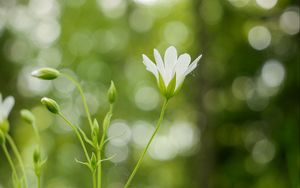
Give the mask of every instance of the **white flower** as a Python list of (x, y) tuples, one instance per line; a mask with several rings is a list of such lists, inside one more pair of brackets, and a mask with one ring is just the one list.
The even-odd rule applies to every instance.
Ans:
[(156, 64), (151, 61), (147, 56), (143, 54), (143, 62), (145, 65), (147, 70), (151, 72), (156, 78), (161, 91), (165, 97), (170, 98), (176, 94), (180, 89), (184, 81), (185, 77), (197, 67), (197, 64), (200, 59), (202, 55), (198, 56), (191, 64), (191, 58), (189, 54), (185, 53), (178, 57), (176, 48), (174, 46), (170, 46), (166, 51), (164, 57), (164, 61), (158, 51), (154, 48), (154, 56)]
[(13, 97), (11, 96), (6, 97), (2, 102), (2, 96), (0, 92), (0, 123), (1, 123), (5, 120), (7, 120), (7, 118), (10, 112), (14, 105), (15, 101)]

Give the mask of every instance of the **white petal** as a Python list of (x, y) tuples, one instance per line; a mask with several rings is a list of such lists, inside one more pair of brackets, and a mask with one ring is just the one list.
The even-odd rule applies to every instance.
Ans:
[(158, 69), (161, 75), (165, 74), (165, 69), (163, 61), (161, 56), (159, 52), (155, 49), (154, 50), (154, 55), (157, 66)]
[(158, 73), (156, 65), (145, 55), (143, 55), (143, 62), (145, 65), (147, 70), (153, 74), (156, 78), (157, 80), (158, 78)]
[(191, 59), (190, 55), (189, 55), (185, 53), (185, 54), (180, 55), (178, 59), (178, 62), (177, 62), (175, 70), (176, 74), (176, 90), (179, 86), (183, 81), (185, 77), (185, 73), (187, 70), (189, 66)]
[(15, 101), (13, 97), (11, 96), (10, 96), (6, 98), (5, 99), (2, 104), (2, 118), (7, 118), (10, 112), (14, 105)]
[(187, 75), (194, 70), (197, 66), (198, 62), (202, 56), (203, 55), (201, 55), (197, 57), (191, 64), (188, 68), (185, 73), (185, 75)]
[(166, 82), (169, 83), (172, 78), (172, 72), (175, 65), (177, 61), (177, 51), (175, 47), (174, 46), (170, 46), (166, 51), (164, 56), (165, 70), (166, 78)]

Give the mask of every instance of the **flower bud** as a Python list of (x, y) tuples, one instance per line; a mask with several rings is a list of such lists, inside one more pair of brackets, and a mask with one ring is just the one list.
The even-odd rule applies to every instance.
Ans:
[(41, 158), (40, 152), (39, 149), (35, 149), (33, 155), (33, 160), (34, 164), (38, 164), (40, 162)]
[(94, 119), (92, 130), (92, 139), (94, 144), (97, 144), (98, 140), (99, 129), (99, 125), (96, 119)]
[(108, 99), (111, 105), (112, 104), (115, 102), (116, 98), (116, 89), (113, 81), (111, 81), (111, 84), (107, 94), (108, 95)]
[(46, 80), (51, 80), (55, 79), (59, 76), (60, 72), (58, 70), (51, 68), (43, 68), (36, 70), (31, 73), (32, 76), (38, 78)]
[(7, 134), (10, 128), (10, 127), (9, 123), (7, 119), (5, 119), (1, 121), (0, 124), (0, 132), (1, 130), (4, 135)]
[(5, 135), (0, 129), (0, 145), (4, 144), (5, 142)]
[(44, 96), (41, 100), (41, 103), (45, 106), (46, 106), (47, 109), (51, 112), (55, 114), (58, 114), (60, 110), (59, 105), (52, 99), (45, 97)]
[(32, 113), (32, 112), (26, 109), (22, 109), (20, 113), (22, 118), (25, 122), (29, 124), (33, 124), (35, 121), (35, 117)]
[(92, 153), (91, 160), (91, 166), (94, 171), (97, 167), (97, 159), (94, 153)]

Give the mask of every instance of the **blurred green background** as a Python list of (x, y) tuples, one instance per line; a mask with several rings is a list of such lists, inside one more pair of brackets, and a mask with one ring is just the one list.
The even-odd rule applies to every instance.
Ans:
[[(162, 101), (153, 76), (145, 70), (141, 55), (144, 54), (153, 59), (153, 49), (157, 48), (162, 54), (168, 46), (174, 45), (180, 53), (189, 52), (193, 59), (203, 53), (199, 66), (186, 80), (182, 92), (171, 101), (162, 126), (144, 162), (132, 184), (132, 188), (299, 188), (299, 18), (300, 10), (296, 0), (117, 0), (0, 0), (0, 91), (4, 97), (11, 95), (16, 98), (16, 104), (9, 118), (11, 125), (11, 133), (21, 150), (31, 181), (32, 188), (36, 184), (31, 167), (31, 156), (36, 142), (31, 128), (20, 120), (19, 109), (28, 108), (36, 115), (44, 146), (44, 154), (48, 159), (43, 175), (44, 188), (85, 188), (92, 187), (87, 167), (76, 164), (74, 158), (83, 159), (84, 157), (76, 137), (60, 119), (51, 114), (42, 107), (39, 101), (42, 96), (51, 97), (58, 101), (63, 111), (71, 121), (85, 129), (88, 127), (79, 94), (70, 82), (62, 78), (52, 81), (41, 81), (30, 77), (30, 72), (37, 68), (47, 66), (65, 70), (79, 79), (84, 88), (93, 117), (101, 121), (108, 108), (106, 92), (112, 79), (115, 83), (118, 91), (118, 98), (112, 124), (109, 130), (108, 136), (122, 135), (108, 143), (105, 149), (106, 157), (117, 154), (113, 160), (104, 164), (104, 188), (121, 188), (128, 177), (154, 127)], [(10, 170), (2, 151), (0, 151), (0, 188), (10, 187)]]

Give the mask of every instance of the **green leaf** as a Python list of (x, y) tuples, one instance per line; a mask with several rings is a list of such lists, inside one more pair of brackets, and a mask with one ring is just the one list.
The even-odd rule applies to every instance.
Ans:
[(93, 142), (89, 139), (81, 128), (77, 127), (77, 128), (82, 135), (85, 141), (93, 147), (95, 147)]
[(166, 87), (162, 77), (160, 73), (159, 74), (158, 72), (159, 76), (158, 86), (163, 96), (164, 95), (165, 97), (166, 91)]
[(176, 82), (176, 73), (173, 78), (168, 85), (165, 97), (168, 99), (169, 99), (174, 96), (175, 92)]

